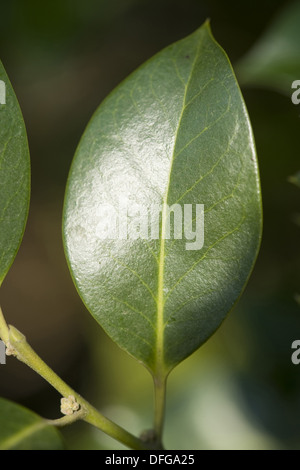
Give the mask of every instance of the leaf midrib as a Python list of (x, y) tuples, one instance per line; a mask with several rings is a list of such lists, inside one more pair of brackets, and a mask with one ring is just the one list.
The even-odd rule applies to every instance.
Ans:
[(162, 221), (162, 225), (160, 243), (160, 250), (158, 268), (157, 314), (157, 325), (156, 348), (156, 356), (155, 373), (156, 377), (165, 378), (169, 371), (164, 363), (164, 331), (165, 327), (164, 316), (164, 306), (165, 302), (164, 295), (164, 282), (165, 260), (165, 244), (166, 222), (166, 213), (173, 165), (175, 158), (175, 150), (179, 131), (186, 106), (187, 93), (197, 60), (198, 60), (199, 53), (203, 40), (203, 35), (197, 47), (194, 60), (191, 69), (189, 77), (185, 85), (185, 91), (184, 91), (182, 108), (175, 134), (172, 156), (171, 162), (168, 175), (168, 180), (165, 193), (163, 200)]
[(25, 439), (40, 431), (48, 426), (48, 424), (44, 422), (35, 422), (24, 428), (0, 443), (0, 450), (7, 450), (15, 448)]

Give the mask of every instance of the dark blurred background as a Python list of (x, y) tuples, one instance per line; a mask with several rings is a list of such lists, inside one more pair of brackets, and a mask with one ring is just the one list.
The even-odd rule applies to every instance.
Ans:
[[(92, 114), (106, 95), (125, 77), (147, 59), (167, 45), (191, 33), (210, 17), (213, 35), (226, 51), (234, 67), (288, 2), (278, 0), (254, 2), (187, 0), (79, 0), (25, 1), (12, 0), (8, 2), (1, 1), (0, 55), (19, 100), (27, 127), (32, 166), (32, 186), (31, 207), (24, 240), (14, 264), (1, 289), (1, 305), (8, 321), (24, 333), (33, 347), (67, 382), (110, 417), (136, 434), (152, 423), (152, 384), (149, 374), (108, 339), (85, 309), (72, 284), (62, 248), (61, 223), (64, 193), (68, 172), (77, 144)], [(300, 107), (292, 104), (290, 97), (269, 90), (251, 87), (242, 89), (254, 130), (260, 167), (264, 212), (264, 232), (261, 250), (251, 279), (241, 301), (211, 340), (176, 369), (169, 380), (165, 446), (170, 449), (245, 449), (300, 448), (300, 367), (291, 363), (291, 343), (300, 337), (300, 307), (294, 298), (300, 291), (300, 228), (295, 222), (295, 214), (300, 211), (300, 189), (288, 182), (288, 177), (300, 170), (299, 141)], [(59, 417), (59, 395), (33, 372), (12, 358), (8, 358), (6, 366), (0, 366), (0, 395), (23, 404), (47, 418)], [(63, 432), (67, 447), (80, 449), (122, 448), (117, 443), (87, 425), (78, 423)]]

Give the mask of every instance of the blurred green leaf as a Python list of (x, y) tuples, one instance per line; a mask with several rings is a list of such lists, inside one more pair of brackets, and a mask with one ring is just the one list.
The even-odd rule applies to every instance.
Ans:
[(289, 182), (293, 183), (294, 184), (299, 187), (300, 187), (300, 172), (296, 173), (296, 174), (289, 177)]
[(43, 419), (31, 411), (6, 399), (0, 398), (0, 450), (63, 450), (63, 445), (62, 438), (58, 430), (50, 425)]
[[(294, 175), (293, 175), (288, 178), (288, 181), (297, 186), (300, 187), (300, 172), (299, 172)], [(296, 213), (297, 214), (293, 214), (293, 219), (294, 223), (300, 226), (300, 214)]]
[(14, 259), (19, 247), (24, 232), (28, 211), (30, 195), (30, 165), (29, 154), (26, 131), (22, 115), (16, 98), (13, 90), (3, 66), (0, 61), (0, 164), (0, 273), (0, 286)]
[[(141, 67), (119, 86), (101, 105), (92, 119), (77, 150), (69, 176), (65, 200), (63, 225), (65, 249), (71, 272), (80, 295), (93, 316), (116, 343), (144, 364), (154, 373), (158, 370), (167, 372), (205, 342), (219, 326), (239, 297), (248, 279), (257, 255), (261, 233), (261, 204), (258, 171), (252, 133), (247, 112), (228, 58), (213, 38), (207, 23), (193, 34), (165, 49)], [(167, 237), (168, 210), (172, 205), (205, 204), (205, 245), (192, 248), (185, 238)], [(136, 206), (146, 208), (146, 213), (155, 218), (155, 205), (163, 207), (158, 239), (143, 238), (140, 224), (137, 230), (132, 223), (134, 217), (140, 218)], [(103, 238), (101, 229), (118, 215), (120, 225), (125, 213), (129, 238)], [(197, 238), (203, 229), (197, 224)], [(104, 205), (109, 213), (100, 213)], [(127, 204), (123, 214), (121, 204)]]
[(261, 37), (245, 55), (240, 59), (235, 68), (240, 84), (268, 88), (273, 89), (290, 96), (293, 90), (291, 88), (293, 82), (300, 78), (300, 2), (296, 1), (289, 4), (282, 10)]

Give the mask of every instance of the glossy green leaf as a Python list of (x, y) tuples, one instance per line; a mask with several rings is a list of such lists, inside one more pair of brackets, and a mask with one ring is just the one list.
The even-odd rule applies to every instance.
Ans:
[(26, 131), (22, 115), (17, 100), (1, 61), (0, 64), (0, 179), (0, 286), (14, 259), (19, 247), (24, 232), (28, 211), (30, 195), (30, 165), (29, 154)]
[(285, 94), (291, 96), (293, 92), (292, 85), (295, 80), (299, 80), (300, 74), (300, 30), (299, 26), (300, 20), (300, 2), (296, 1), (288, 4), (288, 6), (282, 9), (267, 29), (247, 53), (240, 59), (235, 68), (239, 82), (243, 85), (257, 86), (276, 90)]
[[(206, 22), (201, 28), (188, 37), (168, 47), (147, 62), (123, 82), (99, 107), (86, 130), (75, 155), (68, 181), (65, 200), (63, 229), (66, 255), (74, 281), (79, 293), (90, 312), (116, 343), (148, 367), (154, 374), (165, 373), (203, 344), (218, 327), (239, 297), (250, 275), (259, 247), (261, 232), (261, 206), (258, 170), (252, 133), (244, 102), (227, 56), (211, 35), (209, 26)], [(157, 207), (162, 207), (159, 238), (156, 238)], [(168, 209), (176, 204), (178, 211), (169, 225)], [(203, 214), (200, 206), (204, 204), (204, 243), (202, 247)], [(196, 234), (192, 240), (187, 239), (192, 225)], [(190, 219), (184, 205), (194, 209)], [(150, 217), (155, 223), (151, 233)], [(186, 227), (180, 219), (180, 211)], [(171, 228), (168, 239), (168, 224)]]
[(0, 450), (59, 450), (63, 449), (63, 444), (61, 435), (57, 429), (50, 425), (43, 419), (31, 411), (19, 405), (0, 397)]

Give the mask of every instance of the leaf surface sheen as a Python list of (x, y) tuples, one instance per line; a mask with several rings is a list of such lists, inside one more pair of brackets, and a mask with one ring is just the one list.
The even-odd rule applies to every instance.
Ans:
[(30, 194), (30, 162), (26, 131), (25, 126), (18, 102), (1, 61), (0, 62), (0, 285), (1, 285), (15, 257), (22, 239), (24, 231), (28, 213)]
[[(99, 107), (88, 126), (78, 147), (69, 175), (64, 208), (64, 239), (66, 255), (75, 285), (89, 311), (117, 344), (144, 364), (154, 374), (165, 375), (177, 364), (203, 344), (219, 326), (239, 297), (248, 279), (258, 252), (261, 234), (261, 206), (259, 180), (253, 137), (246, 109), (228, 58), (212, 36), (206, 23), (195, 33), (163, 50), (142, 66), (113, 91)], [(181, 238), (175, 238), (175, 213), (170, 216), (171, 231), (168, 237), (169, 209), (174, 205), (181, 207), (183, 222), (185, 205), (193, 205), (192, 227), (200, 241), (201, 225), (195, 218), (196, 204), (204, 206), (204, 244), (197, 249), (187, 249), (187, 244), (197, 240), (186, 240), (184, 222), (180, 226)], [(99, 227), (103, 228), (103, 206), (108, 206), (108, 219), (116, 221), (117, 230), (122, 226), (127, 211), (127, 239), (121, 239), (119, 230), (115, 238), (99, 238)], [(154, 239), (151, 233), (151, 217), (155, 219), (156, 207), (162, 208), (159, 239)], [(141, 208), (148, 214), (148, 238), (143, 237), (142, 221)]]

